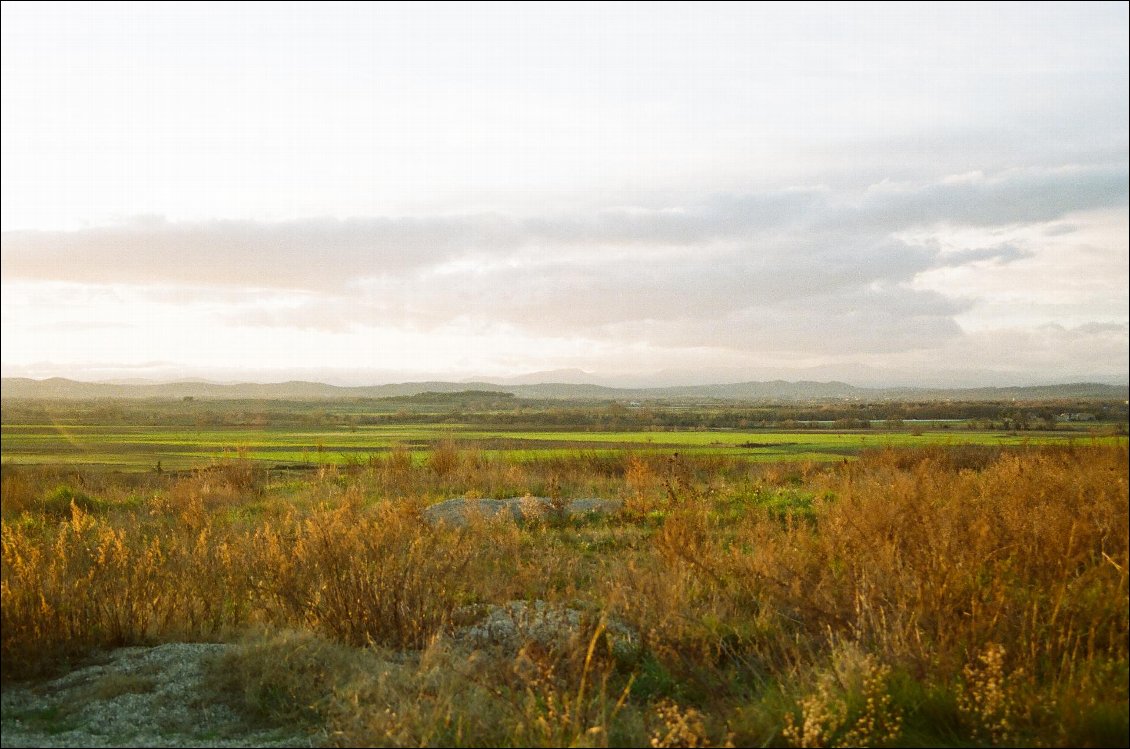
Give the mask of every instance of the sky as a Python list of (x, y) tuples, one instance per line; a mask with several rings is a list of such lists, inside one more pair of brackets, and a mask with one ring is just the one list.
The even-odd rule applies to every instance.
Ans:
[(356, 385), (424, 379), (550, 380), (640, 385), (768, 380), (841, 380), (860, 385), (975, 386), (1127, 381), (1130, 344), (1130, 102), (1127, 3), (946, 4), (38, 3), (4, 2), (2, 8), (0, 365), (4, 376), (273, 382), (297, 378)]

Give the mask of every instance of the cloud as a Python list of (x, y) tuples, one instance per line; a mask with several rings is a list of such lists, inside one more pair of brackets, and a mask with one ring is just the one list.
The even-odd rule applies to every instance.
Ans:
[(1049, 222), (1073, 211), (1126, 205), (1128, 197), (1128, 172), (1124, 166), (1042, 170), (1014, 170), (993, 178), (974, 174), (965, 179), (943, 180), (920, 186), (881, 183), (868, 191), (858, 210), (858, 217), (886, 226), (901, 222), (907, 226), (945, 223), (968, 226), (996, 226), (1014, 223)]
[(172, 223), (149, 219), (125, 225), (72, 231), (13, 231), (3, 233), (3, 265), (6, 278), (106, 283), (155, 283), (329, 290), (345, 286), (355, 279), (402, 276), (460, 258), (502, 258), (519, 251), (532, 254), (579, 249), (585, 254), (653, 252), (668, 247), (696, 247), (778, 225), (815, 207), (812, 195), (772, 194), (738, 202), (726, 201), (685, 210), (608, 210), (557, 216), (512, 217), (495, 214), (395, 218), (315, 219), (274, 223), (223, 221)]
[(1075, 210), (1125, 205), (1127, 198), (1127, 169), (1106, 167), (1010, 172), (991, 178), (977, 177), (920, 184), (879, 183), (858, 196), (816, 189), (716, 196), (699, 204), (658, 210), (611, 209), (561, 215), (513, 216), (492, 213), (387, 218), (313, 219), (268, 223), (235, 220), (169, 223), (151, 218), (124, 225), (71, 231), (8, 231), (2, 237), (4, 278), (107, 283), (171, 283), (332, 290), (359, 278), (396, 277), (458, 259), (482, 260), (563, 252), (604, 259), (611, 255), (646, 255), (676, 247), (700, 257), (719, 243), (760, 246), (803, 234), (810, 240), (804, 251), (814, 259), (835, 258), (858, 265), (873, 259), (856, 255), (864, 238), (871, 244), (908, 227), (941, 223), (960, 225), (992, 225), (1053, 220)]
[(939, 261), (938, 267), (954, 267), (981, 262), (991, 262), (997, 264), (1006, 264), (1032, 257), (1036, 254), (1030, 249), (1021, 247), (1011, 242), (1004, 242), (985, 247), (971, 248), (963, 248), (957, 251), (945, 254)]
[(942, 385), (955, 382), (1005, 384), (1038, 384), (1087, 381), (1127, 382), (1126, 352), (1130, 342), (1130, 323), (1115, 324), (1087, 324), (1070, 327), (1053, 323), (1032, 327), (1009, 327), (973, 332), (951, 340), (937, 350), (926, 352), (911, 352), (887, 358), (885, 364), (891, 371), (902, 373), (921, 371), (924, 382)]
[(988, 177), (977, 173), (923, 183), (882, 183), (856, 193), (819, 188), (713, 196), (697, 204), (655, 209), (622, 208), (540, 215), (479, 214), (391, 218), (315, 219), (267, 224), (243, 221), (172, 223), (149, 218), (126, 225), (67, 232), (5, 232), (2, 245), (4, 284), (49, 282), (132, 289), (125, 297), (193, 309), (207, 324), (246, 329), (282, 328), (325, 333), (349, 333), (387, 326), (424, 333), (459, 325), (518, 330), (528, 335), (676, 348), (712, 347), (734, 351), (871, 355), (934, 349), (964, 336), (956, 318), (975, 309), (976, 297), (957, 288), (916, 286), (915, 280), (946, 269), (998, 268), (1033, 257), (1034, 247), (1012, 240), (960, 247), (922, 238), (947, 227), (998, 227), (1056, 222), (1080, 210), (1123, 206), (1127, 200), (1127, 169), (1103, 167), (1009, 172)]
[(3, 233), (4, 277), (96, 283), (154, 283), (303, 289), (324, 289), (340, 286), (352, 277), (405, 272), (419, 266), (440, 262), (475, 246), (476, 237), (487, 234), (506, 247), (508, 233), (490, 215), (466, 218), (320, 219), (274, 223), (235, 221), (176, 223), (148, 220), (123, 226), (95, 228), (72, 232), (22, 231)]

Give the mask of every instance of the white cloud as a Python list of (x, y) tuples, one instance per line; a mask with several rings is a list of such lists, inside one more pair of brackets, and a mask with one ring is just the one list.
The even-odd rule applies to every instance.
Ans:
[[(347, 366), (346, 350), (369, 366), (412, 367), (413, 357), (443, 368), (443, 352), (477, 348), (452, 358), (488, 371), (515, 357), (505, 352), (519, 345), (541, 369), (563, 364), (612, 367), (616, 349), (641, 344), (667, 355), (665, 366), (676, 366), (695, 350), (713, 350), (721, 365), (760, 356), (845, 361), (951, 350), (975, 332), (1046, 324), (1126, 323), (1125, 239), (1110, 243), (1125, 226), (1126, 172), (1107, 168), (979, 175), (916, 185), (881, 185), (857, 195), (817, 189), (716, 197), (705, 203), (658, 210), (625, 209), (533, 216), (482, 214), (424, 218), (324, 219), (278, 223), (137, 221), (127, 225), (68, 232), (5, 232), (3, 263), (10, 309), (53, 308), (56, 313), (27, 326), (29, 330), (63, 329), (68, 321), (83, 323), (88, 341), (98, 339), (92, 325), (140, 327), (132, 309), (151, 309), (142, 339), (152, 348), (152, 325), (179, 332), (186, 351), (219, 362), (226, 347), (243, 347), (282, 362), (291, 343)], [(20, 348), (5, 335), (5, 357)], [(568, 340), (593, 353), (586, 361)], [(176, 356), (164, 348), (156, 358)]]

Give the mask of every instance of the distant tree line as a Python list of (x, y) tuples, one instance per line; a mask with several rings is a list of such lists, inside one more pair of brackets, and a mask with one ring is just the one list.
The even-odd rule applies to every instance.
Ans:
[[(214, 428), (218, 427), (352, 429), (368, 426), (408, 423), (458, 423), (515, 429), (651, 430), (664, 429), (826, 429), (915, 428), (920, 421), (952, 421), (951, 428), (1042, 430), (1080, 427), (1077, 421), (1127, 423), (1126, 401), (1061, 400), (1037, 402), (842, 402), (751, 404), (717, 402), (689, 403), (673, 401), (606, 402), (522, 399), (508, 393), (465, 391), (453, 393), (427, 393), (393, 398), (296, 401), (266, 400), (180, 400), (102, 399), (90, 401), (68, 400), (3, 400), (2, 423), (54, 426), (90, 424)], [(1062, 420), (1063, 413), (1072, 417), (1069, 423)]]

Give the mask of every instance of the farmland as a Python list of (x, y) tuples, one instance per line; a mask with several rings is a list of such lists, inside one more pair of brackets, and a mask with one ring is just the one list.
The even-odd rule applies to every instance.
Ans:
[[(6, 404), (0, 443), (6, 463), (131, 470), (186, 469), (239, 456), (270, 466), (362, 465), (395, 448), (405, 448), (418, 464), (442, 441), (509, 461), (561, 457), (580, 450), (608, 456), (626, 450), (642, 453), (672, 452), (725, 455), (756, 462), (841, 460), (871, 449), (967, 445), (1014, 447), (1025, 445), (1067, 445), (1125, 434), (1123, 404), (1091, 404), (1091, 411), (1104, 419), (1073, 424), (1056, 423), (1055, 411), (1079, 405), (1037, 406), (1024, 413), (1011, 404), (924, 409), (895, 404), (877, 408), (841, 406), (778, 406), (771, 408), (693, 407), (670, 403), (629, 410), (620, 404), (557, 403), (500, 398), (499, 394), (474, 392), (436, 393), (355, 403), (270, 401), (60, 402)], [(907, 411), (935, 418), (901, 419)]]
[[(375, 402), (5, 402), (3, 422), (3, 655), (5, 687), (40, 684), (113, 647), (192, 642), (225, 643), (227, 654), (207, 667), (200, 698), (232, 710), (251, 726), (326, 745), (1080, 745), (1125, 745), (1128, 735), (1128, 457), (1122, 403), (1014, 405), (703, 404), (534, 403), (450, 395)], [(429, 509), (450, 498), (546, 497), (550, 508), (585, 497), (604, 498), (614, 511), (449, 524), (429, 521)], [(506, 645), (469, 640), (486, 622), (519, 609), (549, 612), (571, 628), (547, 640), (532, 624)], [(72, 727), (77, 706), (58, 712), (29, 709), (15, 717), (61, 735)], [(152, 689), (135, 678), (85, 695)], [(1095, 418), (1057, 423), (1053, 415), (1086, 408)]]
[(419, 463), (436, 444), (446, 441), (496, 457), (519, 460), (564, 456), (581, 450), (607, 455), (619, 451), (725, 454), (762, 462), (793, 460), (831, 461), (858, 455), (862, 450), (937, 445), (1021, 446), (1042, 444), (1057, 445), (1111, 439), (1084, 432), (1034, 434), (986, 430), (953, 431), (926, 427), (895, 431), (781, 431), (777, 430), (640, 432), (636, 431), (559, 431), (487, 430), (467, 425), (410, 424), (386, 427), (360, 427), (348, 430), (258, 429), (220, 429), (188, 430), (182, 428), (27, 425), (4, 425), (1, 445), (5, 462), (13, 464), (60, 464), (150, 471), (159, 462), (167, 469), (189, 468), (238, 457), (251, 459), (269, 465), (360, 465), (399, 445), (406, 446)]

